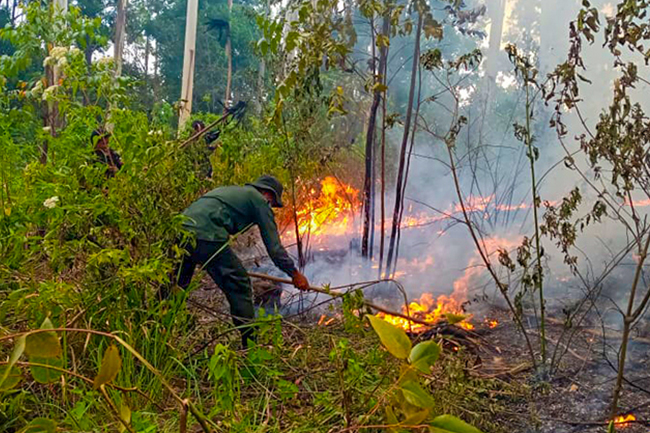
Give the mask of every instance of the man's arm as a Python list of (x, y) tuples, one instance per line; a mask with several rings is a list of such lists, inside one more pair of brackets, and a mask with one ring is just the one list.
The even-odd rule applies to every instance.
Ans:
[(257, 220), (261, 236), (268, 253), (275, 265), (288, 275), (293, 277), (297, 270), (293, 261), (289, 256), (286, 250), (282, 245), (279, 236), (277, 226), (271, 209), (268, 205), (264, 205), (257, 208), (258, 215)]
[(211, 144), (218, 139), (220, 135), (220, 130), (214, 130), (216, 131), (212, 131), (205, 134), (205, 141), (207, 145), (210, 150), (215, 150), (217, 146), (215, 145), (217, 144)]

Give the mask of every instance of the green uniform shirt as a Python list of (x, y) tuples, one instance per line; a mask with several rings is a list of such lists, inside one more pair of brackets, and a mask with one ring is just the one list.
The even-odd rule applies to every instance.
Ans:
[(197, 239), (208, 241), (227, 242), (229, 235), (233, 235), (243, 230), (251, 224), (257, 225), (268, 253), (275, 265), (287, 274), (292, 275), (296, 267), (281, 243), (271, 207), (262, 194), (255, 188), (251, 186), (227, 186), (217, 188), (204, 195), (187, 208), (183, 213), (189, 220), (184, 224), (185, 228), (195, 233)]

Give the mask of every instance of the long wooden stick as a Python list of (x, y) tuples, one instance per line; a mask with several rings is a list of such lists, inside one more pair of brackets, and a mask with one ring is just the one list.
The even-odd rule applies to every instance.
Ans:
[[(376, 310), (385, 314), (402, 318), (418, 324), (431, 327), (437, 324), (420, 319), (401, 313), (384, 308), (368, 301), (364, 299), (363, 304), (371, 309)], [(249, 276), (251, 277), (279, 283), (292, 284), (291, 280), (260, 273), (249, 272)], [(326, 290), (326, 289), (310, 286), (308, 291), (311, 291), (327, 295), (336, 298), (344, 297), (344, 293)]]

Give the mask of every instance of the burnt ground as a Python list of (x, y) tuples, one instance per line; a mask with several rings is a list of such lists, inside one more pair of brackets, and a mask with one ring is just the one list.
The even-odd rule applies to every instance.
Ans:
[[(515, 384), (527, 390), (526, 397), (512, 404), (502, 418), (509, 431), (527, 433), (574, 433), (605, 432), (612, 392), (616, 377), (616, 355), (620, 341), (620, 333), (614, 330), (606, 330), (607, 338), (603, 338), (601, 325), (595, 320), (571, 331), (575, 331), (568, 349), (562, 343), (558, 349), (559, 362), (550, 379), (537, 375), (531, 365), (529, 353), (522, 337), (507, 311), (493, 306), (487, 308), (486, 318), (498, 320), (499, 324), (491, 330), (483, 320), (473, 320), (477, 325), (470, 338), (473, 343), (463, 341), (463, 331), (449, 338), (460, 345), (467, 344), (476, 355), (475, 366), (467, 366), (472, 375), (484, 378), (494, 378)], [(637, 335), (632, 340), (628, 354), (627, 372), (619, 407), (620, 414), (634, 414), (637, 421), (616, 429), (628, 433), (647, 433), (650, 428), (650, 340)], [(204, 278), (200, 289), (193, 291), (188, 307), (197, 314), (198, 326), (195, 343), (199, 348), (205, 344), (213, 345), (215, 336), (209, 331), (213, 322), (229, 322), (225, 298), (209, 278)], [(553, 355), (558, 339), (566, 340), (563, 322), (554, 319), (552, 314), (546, 331), (549, 341), (548, 353)], [(237, 340), (237, 334), (218, 336), (219, 343), (229, 339)], [(534, 349), (538, 354), (537, 334), (530, 332)], [(306, 320), (317, 321), (319, 314), (311, 314)], [(262, 291), (269, 288), (262, 283)], [(288, 302), (285, 292), (283, 303)], [(258, 293), (261, 286), (256, 284)]]
[[(496, 328), (483, 331), (482, 337), (485, 344), (481, 356), (483, 363), (473, 372), (481, 377), (496, 375), (504, 380), (521, 382), (531, 390), (528, 400), (512, 411), (520, 413), (522, 423), (513, 420), (513, 431), (549, 433), (605, 432), (609, 411), (609, 407), (616, 378), (617, 351), (621, 341), (619, 332), (606, 329), (606, 339), (602, 334), (602, 327), (594, 321), (572, 331), (576, 332), (567, 351), (565, 344), (559, 345), (558, 352), (562, 354), (557, 370), (547, 379), (537, 376), (531, 367), (530, 357), (522, 336), (505, 311), (493, 309), (490, 314), (500, 320)], [(648, 433), (650, 423), (650, 340), (636, 336), (629, 347), (625, 376), (628, 382), (624, 384), (619, 406), (619, 413), (635, 415), (637, 422), (618, 427), (617, 431), (632, 433)], [(547, 332), (550, 341), (548, 351), (552, 355), (565, 326), (551, 316)], [(530, 334), (537, 353), (537, 334)]]

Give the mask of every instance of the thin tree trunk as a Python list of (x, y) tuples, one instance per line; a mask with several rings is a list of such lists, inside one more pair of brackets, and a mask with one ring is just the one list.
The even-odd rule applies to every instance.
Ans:
[(413, 109), (413, 104), (419, 59), (421, 33), (423, 21), (422, 15), (420, 12), (418, 19), (415, 41), (408, 103), (400, 154), (396, 191), (395, 203), (394, 207), (390, 241), (386, 266), (386, 275), (390, 273), (395, 253), (395, 249), (397, 242), (397, 229), (399, 225), (399, 218), (401, 210), (403, 206), (403, 188), (405, 173), (406, 158), (409, 134)]
[(150, 39), (148, 34), (146, 37), (145, 50), (144, 71), (144, 81), (146, 86), (146, 84), (148, 80), (149, 62), (150, 50), (151, 52)]
[[(380, 100), (380, 92), (376, 88), (373, 93), (373, 98), (370, 109), (368, 119), (368, 124), (366, 136), (365, 153), (365, 170), (363, 194), (364, 213), (361, 251), (362, 257), (369, 258), (369, 235), (371, 228), (371, 217), (373, 205), (372, 189), (373, 165), (373, 156), (376, 116)], [(372, 43), (372, 71), (375, 83), (378, 83), (378, 69), (377, 65), (374, 20), (374, 13), (371, 21)]]
[[(362, 243), (362, 257), (371, 257), (369, 242), (369, 238), (370, 230), (374, 229), (374, 219), (372, 218), (374, 205), (374, 195), (372, 193), (374, 150), (374, 141), (376, 126), (376, 121), (379, 104), (382, 93), (381, 89), (375, 89), (373, 95), (373, 99), (370, 110), (366, 138), (366, 159), (364, 187), (364, 213)], [(386, 80), (383, 76), (386, 68), (387, 60), (388, 47), (382, 46), (380, 49), (379, 65), (376, 64), (376, 58), (374, 38), (374, 19), (373, 21), (373, 73), (376, 84), (383, 84)], [(390, 21), (389, 12), (387, 11), (383, 19), (382, 28), (382, 35), (388, 37), (390, 28)]]
[[(382, 119), (381, 142), (381, 153), (380, 157), (381, 161), (381, 183), (380, 206), (380, 241), (378, 267), (378, 278), (381, 278), (384, 257), (385, 241), (385, 199), (386, 187), (385, 164), (386, 132), (387, 96), (388, 88), (382, 100)], [(383, 72), (382, 70), (384, 84), (386, 85), (387, 65), (385, 65)]]
[(233, 0), (228, 0), (228, 8), (229, 12), (228, 23), (228, 31), (226, 45), (225, 50), (227, 58), (228, 65), (227, 72), (227, 79), (225, 96), (224, 101), (224, 113), (228, 108), (231, 95), (232, 75), (232, 53), (231, 30), (231, 25), (232, 14)]
[[(647, 292), (637, 309), (634, 308), (636, 294), (643, 271), (643, 267), (647, 258), (650, 245), (650, 234), (648, 234), (644, 247), (639, 249), (639, 257), (631, 290), (626, 313), (623, 317), (623, 333), (621, 346), (619, 351), (618, 370), (617, 378), (613, 393), (610, 414), (611, 420), (617, 415), (619, 399), (623, 380), (627, 354), (628, 343), (632, 326), (634, 322), (647, 305), (649, 292)], [(641, 247), (642, 234), (638, 239), (638, 245)]]
[(118, 0), (117, 13), (115, 28), (114, 43), (115, 76), (117, 77), (121, 76), (123, 59), (123, 54), (126, 34), (125, 32), (127, 5), (127, 0)]
[[(43, 101), (43, 118), (44, 126), (49, 128), (49, 132), (52, 137), (56, 136), (60, 123), (58, 105), (57, 101)], [(47, 87), (57, 85), (59, 80), (59, 72), (57, 66), (45, 66), (45, 72)], [(57, 0), (49, 7), (52, 20), (56, 14), (62, 13), (66, 13), (68, 8), (68, 4), (67, 0)], [(42, 143), (40, 155), (40, 162), (46, 165), (49, 155), (49, 146), (47, 140)], [(51, 50), (52, 46), (48, 46), (48, 50)]]
[[(410, 171), (410, 163), (415, 142), (415, 138), (417, 130), (417, 124), (421, 103), (421, 96), (422, 80), (420, 64), (418, 62), (418, 86), (417, 103), (415, 113), (415, 120), (413, 123), (413, 128), (410, 140), (411, 140), (408, 153), (402, 192), (402, 197), (405, 197), (406, 188)], [(392, 273), (395, 274), (399, 253), (401, 234), (401, 223), (403, 216), (404, 207), (402, 204), (400, 211), (397, 227), (397, 238), (393, 263)]]

